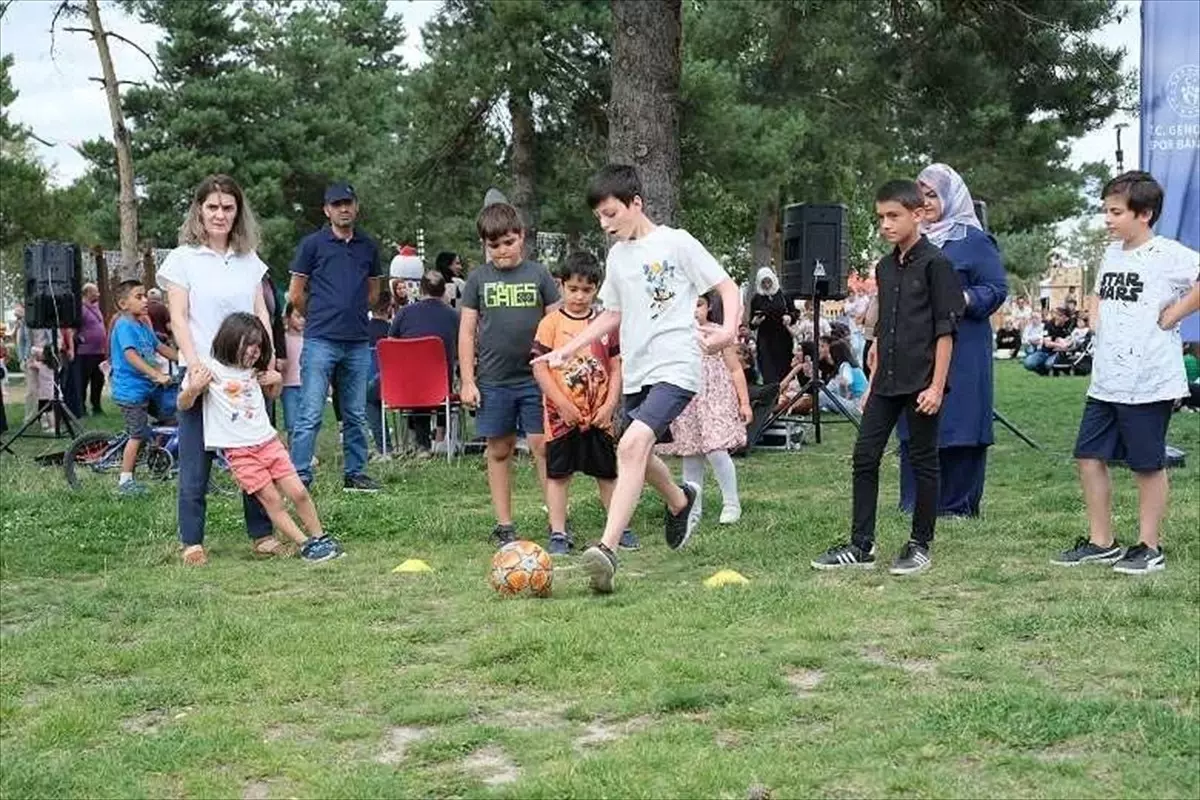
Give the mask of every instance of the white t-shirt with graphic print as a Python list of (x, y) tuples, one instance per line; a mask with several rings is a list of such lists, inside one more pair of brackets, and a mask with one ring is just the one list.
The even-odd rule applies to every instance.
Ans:
[(1166, 332), (1158, 327), (1160, 312), (1187, 293), (1200, 275), (1200, 254), (1171, 239), (1157, 236), (1133, 250), (1124, 250), (1120, 242), (1109, 245), (1095, 283), (1095, 290), (1099, 299), (1099, 322), (1096, 333), (1093, 369), (1088, 396), (1103, 401), (1126, 404), (1143, 404), (1177, 399), (1189, 395), (1178, 327)]
[(268, 418), (264, 396), (253, 370), (230, 368), (211, 359), (204, 359), (204, 364), (211, 370), (213, 378), (203, 396), (203, 414), (205, 446), (208, 450), (248, 447), (261, 444), (278, 435)]
[(713, 256), (689, 232), (659, 225), (643, 239), (618, 242), (608, 251), (605, 280), (598, 295), (605, 308), (621, 312), (620, 335), (622, 353), (623, 393), (636, 393), (646, 386), (665, 382), (693, 392), (699, 391), (701, 382), (701, 353), (694, 314), (697, 298), (729, 277)]

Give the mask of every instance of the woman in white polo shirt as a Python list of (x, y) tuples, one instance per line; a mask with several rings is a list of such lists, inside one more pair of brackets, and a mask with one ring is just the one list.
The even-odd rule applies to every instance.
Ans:
[[(168, 255), (158, 272), (158, 280), (167, 293), (173, 329), (183, 364), (193, 373), (208, 372), (202, 360), (210, 356), (212, 340), (225, 317), (234, 312), (255, 313), (271, 331), (271, 322), (261, 289), (261, 281), (268, 268), (255, 253), (258, 243), (258, 226), (238, 184), (226, 175), (213, 175), (204, 179), (195, 191), (179, 233), (179, 246)], [(203, 546), (207, 493), (213, 454), (205, 450), (202, 407), (199, 403), (191, 409), (179, 411), (179, 450), (178, 523), (185, 564), (202, 565), (207, 562)], [(246, 525), (256, 553), (270, 556), (284, 552), (282, 546), (272, 535), (271, 521), (255, 498), (242, 495)], [(280, 377), (273, 369), (259, 379), (265, 386)]]

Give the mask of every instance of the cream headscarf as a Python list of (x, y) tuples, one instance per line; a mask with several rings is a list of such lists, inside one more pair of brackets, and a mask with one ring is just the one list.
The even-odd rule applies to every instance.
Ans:
[(941, 248), (948, 241), (956, 241), (966, 237), (968, 226), (983, 230), (975, 211), (971, 195), (961, 176), (952, 168), (945, 164), (935, 163), (922, 170), (917, 180), (929, 186), (937, 193), (942, 205), (942, 214), (939, 220), (922, 224), (922, 231), (931, 243)]
[(765, 296), (772, 296), (778, 293), (780, 289), (780, 285), (777, 275), (768, 267), (763, 267), (758, 270), (756, 277), (755, 286), (756, 293)]

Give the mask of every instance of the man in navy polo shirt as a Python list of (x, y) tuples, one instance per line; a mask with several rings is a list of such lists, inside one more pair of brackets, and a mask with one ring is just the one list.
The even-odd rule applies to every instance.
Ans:
[(330, 224), (302, 239), (291, 267), (289, 299), (306, 321), (301, 359), (301, 389), (300, 408), (291, 446), (291, 459), (306, 486), (312, 482), (312, 463), (331, 379), (336, 377), (344, 427), (343, 445), (345, 465), (344, 492), (377, 492), (380, 485), (365, 474), (368, 452), (365, 411), (367, 383), (371, 364), (368, 331), (368, 310), (378, 297), (381, 273), (379, 251), (375, 241), (354, 226), (359, 207), (353, 187), (342, 182), (328, 187), (324, 196), (324, 212)]

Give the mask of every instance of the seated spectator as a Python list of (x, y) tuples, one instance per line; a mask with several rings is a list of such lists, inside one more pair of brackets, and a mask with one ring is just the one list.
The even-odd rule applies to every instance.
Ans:
[(1182, 400), (1182, 408), (1194, 411), (1200, 410), (1200, 344), (1193, 343), (1184, 345), (1184, 355), (1183, 359), (1190, 395)]
[(1024, 362), (1025, 368), (1043, 375), (1048, 375), (1060, 356), (1071, 347), (1070, 333), (1074, 330), (1068, 311), (1064, 306), (1053, 310), (1051, 320), (1047, 323), (1038, 349), (1027, 356)]
[(1059, 356), (1054, 365), (1054, 371), (1069, 373), (1075, 375), (1089, 375), (1092, 367), (1093, 345), (1094, 335), (1089, 326), (1089, 318), (1087, 312), (1079, 312), (1076, 318), (1076, 326), (1071, 332), (1067, 349)]
[[(864, 372), (855, 361), (848, 339), (835, 339), (822, 349), (828, 353), (829, 361), (834, 365), (836, 372), (828, 382), (828, 387), (833, 393), (844, 401), (842, 405), (852, 412), (859, 412), (867, 390), (868, 380)], [(839, 410), (826, 396), (821, 395), (822, 408), (826, 410)]]
[(1015, 320), (1011, 317), (1006, 317), (997, 330), (995, 336), (995, 359), (1011, 359), (1016, 357), (1021, 349), (1022, 335), (1018, 329)]
[(1021, 353), (1022, 357), (1026, 356), (1040, 348), (1041, 343), (1044, 333), (1044, 324), (1040, 313), (1034, 312), (1027, 322), (1023, 327), (1021, 341)]
[[(406, 339), (436, 336), (442, 339), (445, 349), (450, 385), (453, 386), (456, 361), (459, 315), (444, 301), (448, 283), (440, 272), (435, 270), (426, 272), (420, 281), (421, 300), (399, 310), (393, 320), (389, 334), (391, 338)], [(415, 432), (419, 446), (436, 452), (439, 448), (430, 441), (428, 418), (410, 418), (409, 427)], [(435, 442), (444, 442), (445, 420), (439, 416)]]

